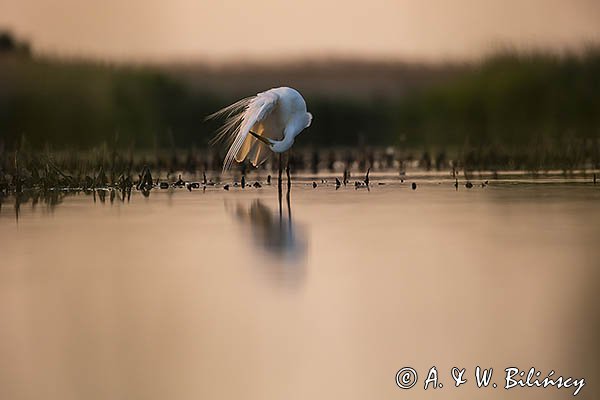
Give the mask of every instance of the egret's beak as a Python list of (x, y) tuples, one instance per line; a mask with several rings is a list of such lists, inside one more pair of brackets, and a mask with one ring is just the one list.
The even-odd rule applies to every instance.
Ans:
[(258, 140), (262, 142), (268, 146), (272, 146), (272, 142), (268, 139), (250, 130), (249, 133), (255, 137)]

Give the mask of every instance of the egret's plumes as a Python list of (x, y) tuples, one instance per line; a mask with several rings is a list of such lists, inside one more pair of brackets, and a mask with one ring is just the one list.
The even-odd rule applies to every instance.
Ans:
[(217, 133), (213, 139), (211, 139), (210, 144), (215, 144), (223, 140), (227, 140), (231, 139), (229, 134), (239, 127), (242, 119), (244, 111), (248, 106), (253, 97), (249, 97), (241, 100), (214, 113), (206, 117), (206, 120), (224, 117), (226, 118), (225, 124), (217, 130)]
[(298, 91), (288, 87), (279, 87), (260, 93), (255, 96), (243, 99), (207, 117), (212, 118), (226, 117), (225, 123), (218, 131), (211, 143), (224, 141), (230, 146), (224, 160), (223, 171), (228, 170), (234, 161), (242, 162), (247, 158), (256, 167), (266, 160), (269, 154), (268, 149), (277, 153), (286, 152), (293, 144), (296, 136), (303, 130), (309, 126), (312, 120), (312, 115), (306, 111), (306, 103)]

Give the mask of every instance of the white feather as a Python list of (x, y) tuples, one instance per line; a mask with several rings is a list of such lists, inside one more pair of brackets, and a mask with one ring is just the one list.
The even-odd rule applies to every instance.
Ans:
[(224, 160), (223, 171), (230, 169), (234, 161), (242, 162), (250, 153), (250, 160), (255, 167), (263, 161), (265, 152), (262, 148), (268, 147), (249, 134), (250, 129), (257, 134), (273, 139), (284, 139), (282, 140), (272, 140), (271, 150), (278, 152), (287, 150), (294, 143), (294, 137), (310, 124), (311, 115), (306, 112), (306, 105), (301, 95), (294, 89), (283, 87), (273, 89), (260, 93), (255, 96), (243, 99), (210, 115), (207, 119), (222, 117), (226, 117), (225, 123), (217, 132), (212, 142), (226, 141), (230, 146)]

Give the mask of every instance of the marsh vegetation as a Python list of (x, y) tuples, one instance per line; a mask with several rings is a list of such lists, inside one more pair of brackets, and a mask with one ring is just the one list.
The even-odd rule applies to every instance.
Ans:
[(239, 64), (219, 67), (201, 64), (126, 65), (32, 55), (27, 44), (7, 36), (9, 43), (0, 50), (0, 146), (11, 151), (24, 145), (37, 150), (89, 149), (116, 144), (122, 149), (205, 149), (218, 123), (203, 123), (204, 117), (237, 99), (280, 84), (295, 87), (304, 93), (316, 120), (296, 145), (304, 148), (390, 146), (435, 154), (457, 152), (474, 163), (522, 166), (558, 167), (562, 164), (578, 164), (584, 161), (599, 162), (600, 110), (600, 50), (593, 46), (579, 53), (561, 54), (508, 51), (496, 52), (478, 62), (429, 64), (341, 60), (328, 60), (267, 65)]

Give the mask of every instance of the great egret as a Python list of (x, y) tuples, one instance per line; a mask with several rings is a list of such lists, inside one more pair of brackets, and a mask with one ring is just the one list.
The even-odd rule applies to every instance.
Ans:
[(223, 163), (223, 171), (230, 169), (234, 161), (241, 162), (247, 159), (256, 167), (268, 158), (269, 150), (275, 153), (279, 153), (279, 186), (281, 186), (282, 154), (291, 148), (297, 135), (311, 125), (312, 115), (307, 110), (305, 100), (297, 90), (287, 87), (280, 87), (271, 89), (253, 96), (243, 99), (208, 116), (207, 119), (226, 117), (225, 123), (218, 131), (212, 142), (226, 141), (230, 146)]

